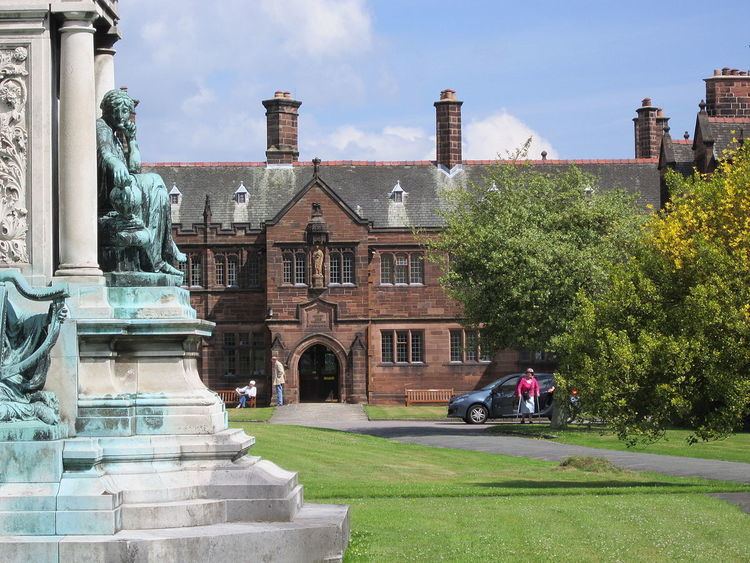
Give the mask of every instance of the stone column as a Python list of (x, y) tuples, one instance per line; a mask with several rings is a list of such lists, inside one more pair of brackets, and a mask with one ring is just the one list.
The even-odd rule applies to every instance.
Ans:
[(95, 87), (96, 92), (95, 104), (97, 116), (101, 116), (100, 104), (103, 97), (106, 92), (115, 89), (115, 75), (114, 56), (116, 52), (113, 45), (121, 38), (116, 31), (104, 34), (100, 32), (96, 34), (94, 40), (95, 49), (94, 53)]
[(59, 213), (60, 231), (59, 236), (60, 264), (55, 276), (101, 276), (97, 255), (97, 166), (96, 162), (94, 45), (93, 40), (95, 31), (92, 22), (96, 15), (96, 11), (63, 12), (63, 21), (60, 31), (61, 44), (60, 50), (59, 159)]

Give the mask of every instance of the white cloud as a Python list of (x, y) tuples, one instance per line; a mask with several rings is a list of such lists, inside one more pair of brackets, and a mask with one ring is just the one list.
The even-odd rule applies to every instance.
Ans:
[[(353, 125), (345, 125), (337, 128), (327, 135), (321, 135), (317, 138), (309, 140), (302, 148), (305, 153), (318, 155), (325, 160), (416, 160), (434, 158), (434, 140), (422, 129), (413, 127), (397, 126), (387, 126), (379, 131), (366, 131)], [(424, 156), (429, 154), (433, 156)]]
[(181, 107), (182, 111), (188, 115), (195, 115), (207, 110), (211, 106), (213, 106), (216, 100), (216, 95), (214, 91), (204, 85), (199, 83), (197, 86), (197, 91), (192, 95), (188, 97), (182, 102)]
[(528, 157), (532, 159), (539, 159), (542, 150), (547, 150), (549, 160), (558, 158), (558, 154), (548, 141), (520, 120), (506, 111), (503, 110), (484, 119), (469, 122), (464, 129), (464, 149), (463, 153), (465, 159), (495, 159), (499, 156), (505, 158), (510, 153), (523, 146), (531, 136), (532, 141), (528, 151)]
[[(418, 127), (389, 125), (378, 131), (366, 130), (351, 124), (339, 127), (327, 134), (321, 133), (303, 145), (303, 152), (316, 155), (326, 160), (435, 160), (435, 136)], [(531, 136), (532, 140), (528, 154), (529, 158), (538, 159), (542, 150), (546, 150), (550, 159), (556, 159), (558, 155), (549, 142), (517, 118), (504, 110), (481, 120), (471, 121), (463, 130), (463, 155), (465, 160), (488, 159), (503, 157), (521, 147)]]
[(357, 52), (366, 50), (371, 46), (372, 40), (371, 18), (362, 0), (286, 0), (282, 2), (275, 0), (264, 0), (260, 3), (263, 12), (269, 17), (271, 23), (283, 32), (282, 44), (289, 53), (295, 55), (310, 55), (318, 57), (345, 57)]

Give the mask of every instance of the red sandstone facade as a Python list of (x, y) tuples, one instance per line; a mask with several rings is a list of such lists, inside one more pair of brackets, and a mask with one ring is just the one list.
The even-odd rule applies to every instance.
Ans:
[[(266, 163), (164, 163), (148, 166), (170, 182), (175, 241), (190, 257), (184, 271), (198, 316), (217, 323), (214, 335), (203, 343), (200, 364), (201, 377), (213, 389), (233, 388), (254, 378), (259, 386), (259, 405), (270, 401), (270, 356), (277, 355), (287, 368), (286, 401), (404, 403), (405, 389), (449, 388), (458, 391), (470, 390), (529, 365), (541, 370), (553, 367), (542, 352), (490, 351), (481, 348), (481, 333), (463, 325), (461, 306), (446, 295), (439, 283), (441, 268), (428, 260), (414, 227), (425, 237), (440, 230), (436, 208), (440, 189), (459, 189), (469, 181), (478, 181), (488, 161), (464, 161), (461, 152), (461, 104), (452, 90), (444, 90), (436, 103), (436, 161), (298, 163), (297, 118), (300, 104), (285, 91), (264, 102), (268, 126)], [(597, 177), (601, 189), (637, 187), (644, 204), (661, 205), (660, 179), (666, 169), (711, 171), (717, 152), (728, 145), (727, 135), (750, 125), (750, 79), (738, 71), (720, 72), (707, 80), (707, 103), (701, 106), (694, 139), (670, 140), (667, 116), (646, 97), (635, 117), (635, 160), (543, 160), (531, 162), (552, 172), (574, 164)]]

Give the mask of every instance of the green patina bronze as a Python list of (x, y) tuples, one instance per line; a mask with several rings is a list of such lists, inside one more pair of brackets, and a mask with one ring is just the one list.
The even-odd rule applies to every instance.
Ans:
[[(68, 315), (64, 299), (69, 296), (66, 285), (56, 285), (42, 289), (34, 289), (28, 286), (25, 280), (17, 271), (6, 270), (0, 272), (0, 363), (0, 422), (38, 420), (51, 425), (60, 423), (57, 399), (52, 392), (43, 391), (49, 365), (49, 352), (57, 340), (63, 322)], [(12, 284), (23, 298), (36, 301), (52, 301), (47, 313), (33, 314), (13, 306), (9, 298), (9, 289)]]
[(141, 173), (141, 158), (136, 137), (136, 126), (131, 118), (136, 102), (124, 90), (111, 90), (105, 94), (101, 104), (102, 116), (96, 123), (97, 144), (100, 265), (105, 272), (142, 271), (168, 274), (182, 278), (182, 273), (174, 266), (179, 262), (185, 262), (186, 257), (177, 247), (171, 235), (171, 218), (168, 192), (163, 180), (157, 173)]

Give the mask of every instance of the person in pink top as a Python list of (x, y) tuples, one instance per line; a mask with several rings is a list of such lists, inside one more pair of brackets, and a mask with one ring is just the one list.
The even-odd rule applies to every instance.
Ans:
[(523, 377), (521, 377), (516, 387), (515, 396), (519, 398), (519, 413), (521, 416), (521, 424), (525, 423), (524, 416), (528, 418), (529, 425), (532, 423), (531, 416), (535, 411), (536, 400), (540, 394), (540, 388), (537, 380), (534, 375), (534, 369), (528, 368)]

